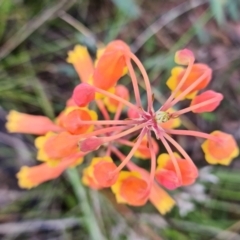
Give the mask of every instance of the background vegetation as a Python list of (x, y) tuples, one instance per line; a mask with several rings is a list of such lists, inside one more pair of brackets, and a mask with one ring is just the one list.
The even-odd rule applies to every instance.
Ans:
[[(156, 99), (162, 102), (169, 93), (165, 84), (173, 64), (173, 54), (178, 49), (187, 47), (194, 51), (197, 61), (206, 63), (212, 68), (214, 73), (211, 88), (224, 94), (225, 99), (216, 112), (202, 115), (197, 117), (190, 115), (182, 119), (184, 124), (189, 129), (199, 129), (209, 132), (215, 129), (220, 129), (234, 135), (239, 143), (240, 139), (240, 0), (160, 0), (156, 1), (136, 0), (33, 0), (0, 0), (0, 239), (63, 240), (90, 240), (89, 230), (96, 232), (85, 210), (90, 207), (96, 218), (102, 233), (106, 239), (114, 240), (127, 239), (175, 240), (240, 239), (240, 189), (239, 158), (229, 167), (203, 168), (206, 164), (201, 153), (199, 141), (183, 137), (177, 138), (202, 170), (199, 182), (192, 187), (179, 190), (173, 194), (179, 204), (172, 212), (163, 217), (150, 205), (140, 208), (133, 208), (116, 204), (113, 197), (108, 191), (96, 192), (83, 188), (74, 192), (74, 185), (78, 182), (78, 175), (65, 175), (58, 179), (30, 191), (23, 191), (18, 188), (15, 175), (21, 166), (36, 164), (33, 137), (19, 134), (8, 134), (4, 128), (5, 118), (8, 111), (12, 109), (32, 114), (43, 114), (52, 118), (62, 110), (74, 87), (79, 81), (74, 69), (65, 62), (67, 52), (77, 43), (86, 44), (94, 55), (97, 47), (117, 38), (126, 41), (143, 62), (150, 76)], [(105, 238), (99, 235), (99, 240)]]

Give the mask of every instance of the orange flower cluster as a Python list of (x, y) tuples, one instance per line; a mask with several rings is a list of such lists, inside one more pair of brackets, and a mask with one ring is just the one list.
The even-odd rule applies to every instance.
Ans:
[[(51, 179), (57, 178), (64, 170), (82, 163), (85, 155), (96, 150), (96, 155), (82, 172), (82, 183), (94, 189), (110, 187), (118, 202), (136, 206), (143, 206), (148, 200), (163, 214), (169, 211), (175, 204), (174, 200), (160, 185), (170, 190), (195, 183), (198, 176), (198, 169), (183, 148), (173, 139), (170, 135), (183, 135), (194, 136), (206, 139), (202, 145), (206, 160), (211, 164), (217, 164), (228, 165), (240, 153), (236, 143), (231, 135), (217, 130), (210, 134), (200, 132), (176, 129), (180, 126), (179, 116), (188, 112), (201, 113), (215, 110), (223, 98), (222, 94), (210, 90), (204, 91), (198, 95), (199, 91), (204, 89), (211, 82), (212, 71), (206, 64), (194, 64), (195, 59), (193, 53), (187, 49), (178, 51), (175, 56), (176, 63), (183, 66), (173, 68), (171, 75), (167, 82), (167, 86), (171, 89), (172, 93), (160, 109), (154, 110), (153, 105), (153, 96), (149, 79), (143, 65), (124, 42), (117, 40), (109, 44), (97, 54), (97, 59), (94, 64), (86, 48), (79, 45), (69, 52), (67, 61), (74, 66), (82, 82), (74, 89), (72, 98), (67, 101), (66, 107), (54, 121), (42, 116), (34, 116), (13, 111), (8, 114), (6, 126), (9, 132), (29, 133), (39, 135), (36, 139), (35, 144), (38, 150), (37, 159), (44, 162), (38, 166), (30, 167), (24, 166), (17, 175), (20, 187), (25, 188), (31, 188)], [(147, 105), (146, 110), (142, 104), (138, 81), (132, 63), (135, 63), (142, 75), (146, 87)], [(129, 90), (123, 85), (118, 84), (119, 79), (127, 73), (131, 79), (136, 103), (129, 102), (130, 97)], [(149, 160), (151, 166), (149, 171), (138, 166), (130, 160), (133, 158)], [(180, 101), (187, 98), (192, 99), (189, 107), (176, 111), (172, 108)], [(159, 154), (159, 146), (153, 135), (156, 139), (161, 141), (167, 152)], [(99, 117), (95, 111), (89, 109), (89, 102), (94, 102), (99, 110)], [(123, 145), (132, 148), (125, 156), (120, 150)], [(179, 152), (173, 152), (171, 145)], [(100, 147), (102, 151), (97, 151)]]

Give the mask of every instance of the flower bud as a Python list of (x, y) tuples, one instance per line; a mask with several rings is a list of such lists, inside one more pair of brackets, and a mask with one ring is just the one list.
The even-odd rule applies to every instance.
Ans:
[(85, 152), (93, 151), (98, 149), (102, 144), (103, 143), (101, 139), (96, 137), (91, 137), (89, 138), (79, 142), (79, 145), (80, 151)]
[(180, 50), (175, 53), (175, 59), (174, 59), (177, 64), (184, 65), (188, 65), (190, 62), (191, 60), (192, 62), (196, 59), (195, 58), (191, 50), (187, 49), (182, 49), (184, 50)]
[(80, 107), (84, 107), (88, 104), (95, 99), (95, 92), (94, 87), (86, 83), (82, 83), (75, 87), (75, 88), (73, 92), (73, 96), (72, 97), (76, 104)]

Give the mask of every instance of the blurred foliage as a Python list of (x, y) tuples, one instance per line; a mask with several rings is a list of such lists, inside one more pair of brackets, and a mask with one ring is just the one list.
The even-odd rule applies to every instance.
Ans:
[[(191, 129), (201, 128), (207, 132), (219, 128), (233, 134), (239, 142), (240, 138), (239, 120), (240, 102), (239, 94), (240, 60), (240, 0), (221, 0), (191, 1), (177, 0), (165, 1), (127, 0), (98, 1), (50, 0), (0, 0), (0, 128), (0, 156), (1, 160), (0, 177), (0, 223), (13, 223), (17, 224), (27, 220), (40, 219), (43, 223), (51, 218), (69, 222), (69, 218), (77, 221), (68, 228), (39, 228), (13, 234), (9, 229), (5, 235), (0, 228), (0, 239), (74, 239), (78, 240), (91, 239), (87, 230), (92, 229), (84, 206), (91, 206), (101, 231), (107, 239), (151, 239), (155, 240), (166, 239), (192, 240), (223, 239), (240, 239), (240, 193), (239, 157), (230, 168), (214, 167), (214, 173), (219, 179), (218, 183), (204, 183), (207, 199), (201, 203), (194, 202), (195, 210), (184, 216), (180, 216), (177, 207), (165, 217), (160, 216), (152, 206), (148, 205), (143, 208), (134, 208), (118, 205), (108, 191), (96, 192), (82, 188), (87, 192), (82, 204), (68, 180), (64, 177), (29, 191), (21, 191), (17, 188), (15, 174), (23, 164), (32, 165), (34, 149), (32, 136), (8, 135), (3, 127), (7, 110), (13, 109), (33, 114), (42, 114), (53, 118), (61, 111), (73, 88), (79, 81), (74, 69), (65, 62), (67, 52), (77, 43), (87, 44), (93, 56), (97, 47), (119, 37), (134, 47), (144, 32), (148, 31), (149, 35), (145, 35), (144, 43), (136, 53), (143, 62), (150, 75), (156, 98), (160, 103), (169, 94), (165, 82), (173, 65), (173, 54), (179, 48), (190, 47), (195, 53), (198, 61), (208, 64), (214, 69), (214, 77), (211, 87), (225, 95), (225, 101), (215, 114), (204, 114), (196, 118), (190, 115), (183, 119), (185, 127)], [(189, 141), (180, 136), (178, 140), (184, 143), (187, 150), (199, 167), (206, 165), (198, 141)], [(152, 35), (152, 24), (158, 20), (164, 25)], [(168, 23), (163, 24), (170, 11), (176, 17)], [(124, 83), (129, 84), (128, 79), (124, 78)]]

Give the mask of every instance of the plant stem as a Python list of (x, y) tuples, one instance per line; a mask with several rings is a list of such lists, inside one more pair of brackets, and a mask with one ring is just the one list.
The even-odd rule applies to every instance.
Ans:
[(105, 240), (105, 239), (101, 232), (99, 227), (95, 216), (88, 201), (86, 191), (81, 182), (79, 178), (79, 174), (76, 169), (77, 168), (67, 169), (66, 173), (69, 180), (77, 197), (82, 213), (83, 211), (84, 218), (83, 218), (85, 222), (87, 230), (88, 230), (90, 237), (91, 240)]

